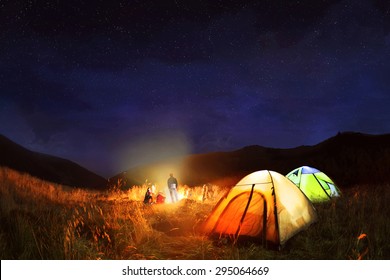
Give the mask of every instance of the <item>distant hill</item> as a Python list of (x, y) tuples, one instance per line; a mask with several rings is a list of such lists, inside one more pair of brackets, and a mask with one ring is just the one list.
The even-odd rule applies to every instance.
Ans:
[(19, 145), (2, 135), (0, 135), (0, 166), (5, 166), (18, 171), (24, 172), (36, 177), (52, 182), (75, 187), (94, 189), (102, 190), (107, 188), (107, 180), (100, 176), (90, 171), (71, 161), (57, 157), (31, 151)]
[(159, 162), (131, 169), (110, 178), (111, 183), (121, 180), (127, 182), (127, 186), (140, 185), (147, 179), (151, 182), (164, 185), (170, 172), (173, 172), (181, 184), (192, 186), (200, 185), (206, 183), (212, 183), (220, 185), (231, 186), (244, 176), (254, 171), (266, 169), (276, 171), (285, 175), (290, 171), (300, 166), (306, 165), (314, 167), (323, 171), (331, 177), (342, 188), (348, 187), (358, 184), (381, 184), (390, 182), (390, 134), (378, 135), (371, 135), (349, 132), (339, 134), (313, 146), (301, 146), (289, 149), (280, 149), (257, 146), (250, 146), (234, 151), (192, 155)]

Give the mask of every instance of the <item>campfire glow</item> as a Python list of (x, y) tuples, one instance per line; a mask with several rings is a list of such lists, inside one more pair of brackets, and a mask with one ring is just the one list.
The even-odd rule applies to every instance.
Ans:
[[(189, 199), (201, 202), (212, 199), (212, 193), (207, 186), (192, 188), (185, 185), (183, 186), (179, 186), (178, 191), (177, 190), (178, 194), (179, 201), (183, 200), (184, 199)], [(171, 204), (172, 202), (171, 196), (168, 188), (166, 187), (161, 187), (154, 185), (153, 184), (150, 188), (151, 190), (153, 199), (153, 203), (156, 203), (157, 199), (157, 195), (159, 194), (163, 195), (165, 199), (164, 203), (168, 203)], [(144, 189), (143, 193), (147, 191), (147, 187), (142, 188)], [(140, 197), (139, 200), (143, 200)], [(142, 191), (141, 194), (142, 196)]]

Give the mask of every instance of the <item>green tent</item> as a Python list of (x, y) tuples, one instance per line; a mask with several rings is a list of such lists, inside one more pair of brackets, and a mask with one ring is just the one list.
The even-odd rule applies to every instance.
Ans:
[(312, 202), (322, 202), (331, 200), (333, 198), (338, 197), (342, 194), (336, 185), (326, 174), (322, 172), (317, 169), (307, 166), (303, 166), (295, 169), (285, 176), (292, 181)]

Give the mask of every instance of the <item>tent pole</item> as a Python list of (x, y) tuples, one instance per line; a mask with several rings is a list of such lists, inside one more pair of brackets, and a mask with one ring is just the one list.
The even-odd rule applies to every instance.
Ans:
[(275, 222), (275, 226), (276, 232), (278, 236), (277, 239), (279, 242), (278, 246), (279, 244), (280, 246), (280, 241), (279, 226), (278, 215), (277, 211), (277, 207), (276, 192), (274, 183), (272, 177), (271, 173), (268, 170), (269, 175), (271, 179), (272, 187), (272, 195), (274, 199), (274, 208)]
[(266, 237), (267, 227), (267, 206), (266, 199), (263, 198), (263, 227), (262, 238), (262, 242), (263, 248), (265, 248), (267, 249)]
[(315, 175), (314, 173), (312, 174), (316, 180), (323, 190), (328, 197), (330, 200), (331, 198), (331, 197), (324, 188), (319, 180)]
[(254, 190), (255, 184), (252, 184), (252, 186), (249, 198), (246, 206), (240, 221), (239, 225), (235, 234), (234, 243), (235, 244), (237, 242), (241, 229), (242, 224), (244, 220), (248, 209), (251, 202)]

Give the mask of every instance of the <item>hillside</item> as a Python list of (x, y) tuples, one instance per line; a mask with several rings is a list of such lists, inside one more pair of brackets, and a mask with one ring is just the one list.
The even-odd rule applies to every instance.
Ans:
[[(338, 134), (314, 146), (304, 146), (288, 149), (280, 149), (263, 147), (255, 145), (242, 148), (236, 151), (189, 155), (133, 168), (110, 178), (110, 184), (117, 184), (119, 180), (124, 186), (142, 185), (146, 180), (164, 186), (169, 173), (173, 172), (179, 180), (179, 184), (185, 184), (191, 186), (196, 186), (208, 183), (217, 184), (221, 186), (232, 186), (245, 175), (254, 171), (266, 169), (285, 174), (297, 167), (307, 165), (320, 169), (329, 175), (342, 188), (350, 187), (357, 184), (386, 183), (390, 181), (388, 174), (388, 164), (390, 160), (390, 134), (378, 135), (370, 135), (358, 133), (347, 132)], [(96, 174), (69, 160), (31, 151), (0, 135), (0, 166), (5, 166), (34, 176), (42, 179), (69, 186), (103, 190), (107, 188), (107, 180)]]
[(0, 160), (0, 166), (5, 166), (18, 171), (24, 172), (39, 178), (56, 183), (66, 185), (73, 187), (77, 187), (95, 189), (105, 189), (107, 186), (107, 180), (100, 176), (71, 161), (57, 157), (31, 151), (15, 143), (4, 136), (0, 135), (0, 149), (1, 153)]
[(380, 135), (370, 135), (358, 133), (347, 132), (338, 134), (314, 146), (304, 146), (288, 149), (279, 149), (256, 146), (249, 146), (235, 151), (193, 155), (164, 161), (131, 169), (112, 177), (109, 181), (116, 182), (120, 179), (127, 181), (127, 186), (140, 185), (147, 179), (158, 184), (164, 184), (170, 172), (174, 172), (181, 184), (186, 184), (190, 186), (200, 185), (206, 183), (213, 183), (230, 187), (245, 175), (251, 172), (265, 169), (272, 170), (285, 174), (297, 167), (304, 165), (308, 165), (324, 171), (331, 177), (343, 188), (358, 184), (379, 183), (389, 182), (388, 171), (388, 164), (390, 160), (390, 134)]
[(124, 192), (110, 191), (99, 194), (95, 191), (83, 189), (74, 192), (64, 186), (53, 184), (7, 168), (0, 167), (0, 260), (23, 260), (352, 260), (356, 259), (373, 260), (390, 260), (390, 244), (388, 240), (389, 225), (388, 220), (390, 193), (389, 185), (375, 185), (359, 186), (345, 190), (342, 197), (329, 203), (320, 203), (315, 205), (320, 220), (294, 236), (279, 250), (264, 247), (260, 239), (246, 239), (243, 235), (237, 243), (226, 237), (206, 235), (199, 229), (217, 203), (227, 193), (224, 188), (215, 187), (211, 198), (202, 201), (203, 188), (199, 186), (192, 189), (192, 199), (184, 199), (185, 188), (178, 189), (184, 197), (177, 203), (169, 203), (146, 205), (142, 202), (146, 187), (136, 187)]

